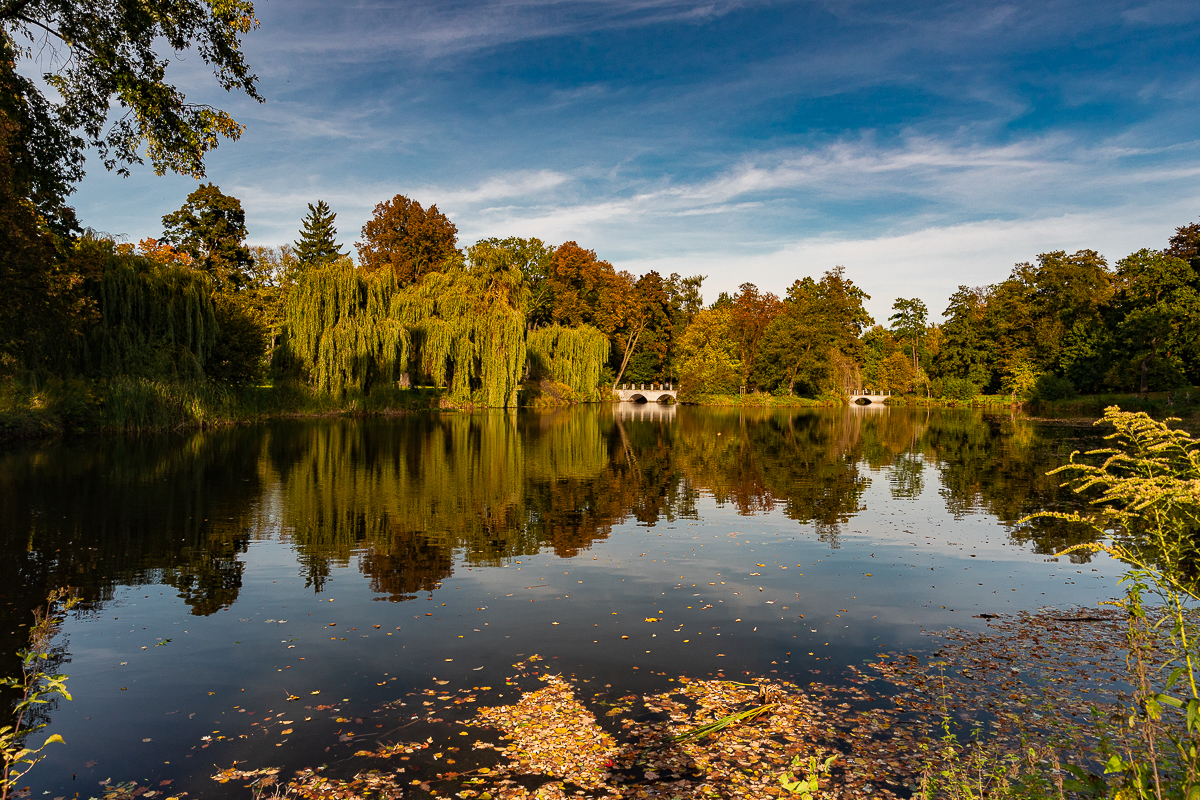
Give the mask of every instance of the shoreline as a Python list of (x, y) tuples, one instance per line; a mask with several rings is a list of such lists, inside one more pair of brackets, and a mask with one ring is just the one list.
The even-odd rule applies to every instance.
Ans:
[[(298, 382), (230, 390), (205, 384), (195, 386), (138, 380), (113, 381), (106, 384), (69, 381), (50, 381), (42, 389), (14, 399), (17, 390), (10, 384), (0, 410), (0, 449), (75, 435), (137, 433), (206, 429), (290, 419), (353, 418), (399, 416), (422, 411), (476, 411), (483, 406), (452, 401), (440, 387), (387, 388), (352, 394), (339, 400), (317, 394)], [(1049, 424), (1088, 425), (1103, 415), (1105, 407), (1119, 403), (1125, 410), (1142, 411), (1158, 416), (1196, 417), (1196, 405), (1176, 403), (1165, 391), (1142, 398), (1126, 395), (1093, 395), (1053, 401), (1021, 401), (1008, 396), (981, 396), (966, 400), (909, 396), (890, 397), (882, 404), (886, 407), (1004, 409), (1023, 412), (1031, 419)], [(678, 403), (698, 407), (776, 409), (831, 408), (848, 405), (845, 398), (811, 398), (757, 394), (703, 395)], [(545, 410), (600, 403), (617, 403), (609, 400), (581, 400), (570, 394), (554, 396), (523, 391), (518, 410)]]

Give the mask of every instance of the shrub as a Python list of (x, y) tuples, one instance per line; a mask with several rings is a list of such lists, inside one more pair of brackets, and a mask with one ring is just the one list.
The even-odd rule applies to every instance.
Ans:
[(1076, 388), (1067, 378), (1051, 374), (1043, 374), (1036, 381), (1033, 392), (1034, 400), (1049, 401), (1072, 398), (1077, 396)]
[(966, 379), (950, 377), (941, 380), (941, 397), (965, 402), (969, 402), (979, 395), (981, 387)]
[(206, 377), (218, 383), (233, 386), (242, 386), (255, 384), (262, 379), (268, 336), (267, 328), (247, 309), (235, 300), (224, 295), (217, 295), (215, 299), (215, 314), (218, 331), (204, 367)]

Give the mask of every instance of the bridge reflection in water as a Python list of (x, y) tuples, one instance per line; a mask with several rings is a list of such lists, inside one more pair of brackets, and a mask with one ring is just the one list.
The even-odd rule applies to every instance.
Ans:
[(651, 403), (623, 402), (613, 406), (615, 418), (619, 420), (652, 421), (670, 421), (676, 418), (678, 406), (674, 403), (658, 402)]

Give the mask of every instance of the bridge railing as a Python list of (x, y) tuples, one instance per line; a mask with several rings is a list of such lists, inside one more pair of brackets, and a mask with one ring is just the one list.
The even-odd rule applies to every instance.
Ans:
[(621, 385), (619, 390), (624, 391), (675, 391), (674, 384), (670, 383), (633, 384), (626, 383)]

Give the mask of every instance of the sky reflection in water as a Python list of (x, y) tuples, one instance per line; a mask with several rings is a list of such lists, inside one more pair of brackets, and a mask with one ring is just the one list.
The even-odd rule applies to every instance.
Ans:
[[(52, 710), (52, 730), (67, 739), (31, 777), (35, 795), (99, 795), (102, 780), (173, 781), (169, 791), (215, 796), (225, 790), (206, 777), (233, 762), (290, 769), (337, 761), (364, 747), (418, 734), (398, 727), (423, 708), (413, 691), (490, 686), (480, 704), (515, 701), (504, 680), (517, 660), (538, 652), (548, 665), (610, 695), (661, 690), (673, 676), (774, 676), (798, 681), (833, 680), (876, 652), (926, 646), (921, 629), (982, 626), (974, 614), (1097, 601), (1114, 595), (1119, 569), (1102, 557), (1083, 564), (1048, 557), (1079, 534), (1056, 524), (1015, 527), (1023, 514), (1073, 502), (1045, 472), (1098, 441), (1092, 429), (1040, 425), (1018, 416), (954, 410), (862, 409), (780, 412), (605, 407), (536, 414), (454, 414), (371, 420), (302, 421), (179, 436), (86, 440), (0, 455), (0, 516), (5, 546), (0, 601), (4, 653), (20, 647), (28, 609), (53, 585), (77, 585), (90, 606), (66, 625), (69, 685), (77, 698)], [(384, 701), (409, 703), (383, 712)]]

